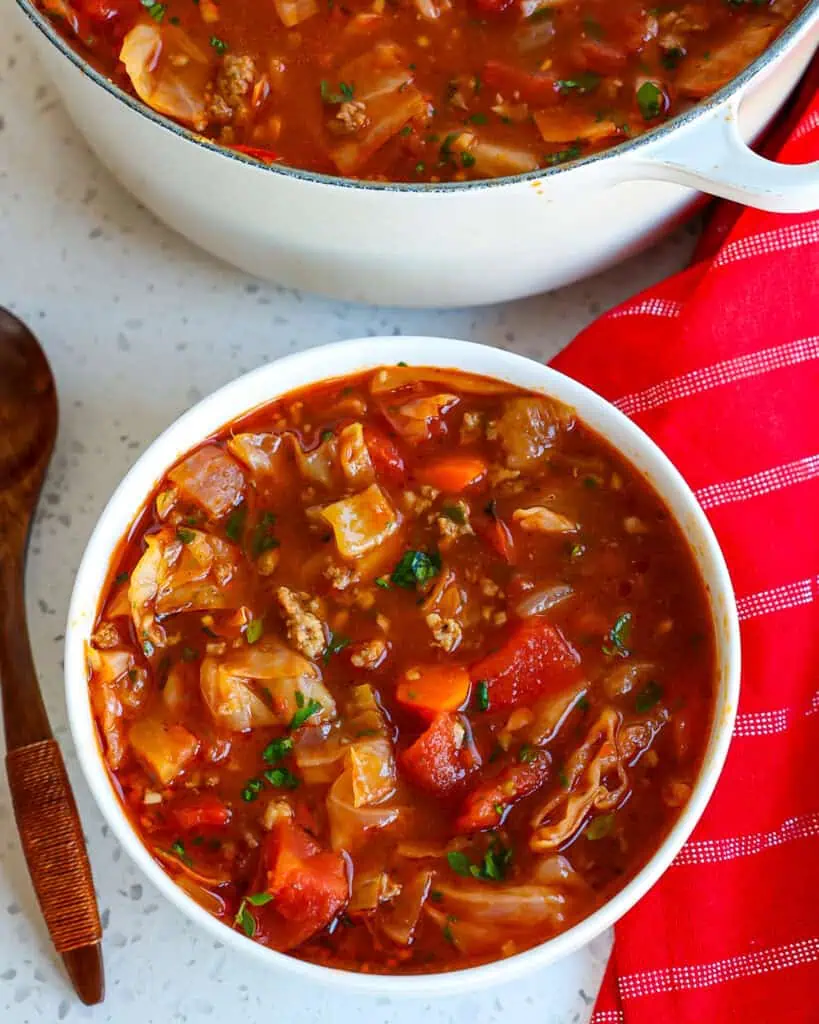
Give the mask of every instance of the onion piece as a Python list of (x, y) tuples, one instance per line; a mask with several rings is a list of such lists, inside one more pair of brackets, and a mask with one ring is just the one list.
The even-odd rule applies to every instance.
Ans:
[(516, 615), (523, 618), (542, 614), (550, 610), (575, 594), (574, 587), (568, 584), (553, 583), (543, 585), (527, 592), (524, 597), (519, 600), (513, 609)]

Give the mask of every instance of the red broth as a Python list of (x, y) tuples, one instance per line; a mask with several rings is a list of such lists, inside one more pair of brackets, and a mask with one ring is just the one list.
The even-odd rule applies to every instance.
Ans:
[(712, 716), (715, 687), (715, 640), (707, 596), (691, 552), (668, 510), (642, 476), (568, 408), (548, 398), (459, 372), (395, 366), (306, 388), (231, 424), (179, 461), (162, 481), (117, 552), (88, 651), (90, 693), (106, 764), (136, 831), (165, 871), (212, 914), (261, 943), (314, 962), (352, 970), (407, 973), (448, 970), (506, 957), (559, 933), (610, 898), (648, 861), (686, 804), (699, 770)]
[(37, 0), (73, 42), (105, 73), (156, 110), (212, 139), (262, 161), (357, 178), (393, 181), (434, 182), (513, 175), (559, 164), (641, 134), (727, 84), (768, 46), (803, 6), (804, 0), (677, 0), (654, 6), (635, 0), (369, 0), (151, 0)]

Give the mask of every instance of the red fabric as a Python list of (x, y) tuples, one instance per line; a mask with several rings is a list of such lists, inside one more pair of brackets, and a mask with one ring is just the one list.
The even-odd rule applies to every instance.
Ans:
[[(614, 951), (592, 1019), (593, 1024), (817, 1024), (819, 1020), (819, 267), (819, 214), (780, 216), (746, 209), (726, 231), (723, 223), (712, 256), (600, 318), (555, 360), (555, 365), (616, 403), (660, 444), (695, 488), (723, 547), (738, 597), (743, 645), (742, 695), (732, 746), (717, 790), (692, 838), (664, 877), (616, 927)], [(819, 158), (819, 100), (817, 96), (803, 113), (779, 157), (794, 164)]]

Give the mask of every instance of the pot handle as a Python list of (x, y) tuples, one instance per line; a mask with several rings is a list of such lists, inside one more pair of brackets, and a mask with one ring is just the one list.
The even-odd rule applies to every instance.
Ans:
[(652, 149), (650, 157), (637, 158), (636, 162), (643, 177), (682, 185), (748, 206), (771, 212), (792, 213), (810, 212), (819, 209), (819, 162), (795, 165), (783, 164), (766, 159), (751, 150), (739, 134), (738, 125), (739, 100), (735, 98), (728, 104), (710, 112), (696, 124), (696, 129), (683, 132), (671, 132)]

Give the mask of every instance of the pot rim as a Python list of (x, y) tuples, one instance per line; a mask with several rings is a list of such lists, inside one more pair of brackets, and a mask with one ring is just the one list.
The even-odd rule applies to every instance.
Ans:
[(685, 111), (634, 138), (562, 165), (539, 169), (519, 175), (459, 182), (373, 182), (310, 171), (282, 164), (265, 164), (200, 135), (155, 111), (142, 101), (134, 97), (96, 69), (62, 36), (48, 17), (36, 7), (32, 0), (17, 0), (18, 7), (34, 26), (84, 75), (137, 114), (145, 117), (159, 127), (196, 146), (261, 172), (322, 185), (376, 192), (447, 193), (477, 191), (550, 178), (581, 168), (586, 168), (617, 156), (641, 153), (648, 146), (662, 141), (678, 129), (689, 126), (699, 118), (716, 109), (743, 90), (752, 79), (780, 57), (819, 14), (819, 0), (810, 0), (770, 46), (724, 87)]
[[(741, 653), (737, 609), (729, 573), (710, 524), (687, 483), (659, 447), (637, 425), (605, 399), (573, 379), (530, 358), (485, 345), (455, 339), (416, 336), (360, 338), (304, 350), (267, 363), (216, 390), (179, 417), (147, 448), (121, 481), (96, 523), (77, 572), (66, 624), (64, 672), (69, 725), (80, 766), (101, 814), (126, 852), (168, 902), (223, 944), (291, 977), (370, 995), (430, 997), (460, 993), (527, 975), (583, 947), (610, 927), (640, 899), (668, 868), (700, 818), (718, 780), (730, 744), (739, 697)], [(685, 535), (707, 588), (716, 637), (718, 679), (707, 747), (689, 802), (650, 858), (621, 889), (585, 918), (531, 949), (482, 965), (423, 975), (365, 974), (316, 964), (266, 948), (225, 925), (200, 906), (156, 863), (134, 828), (113, 787), (99, 745), (88, 689), (85, 644), (93, 629), (110, 560), (152, 488), (176, 460), (208, 436), (249, 411), (305, 385), (392, 363), (401, 358), (416, 366), (457, 367), (559, 398), (576, 408), (581, 418), (610, 441), (665, 500)]]

